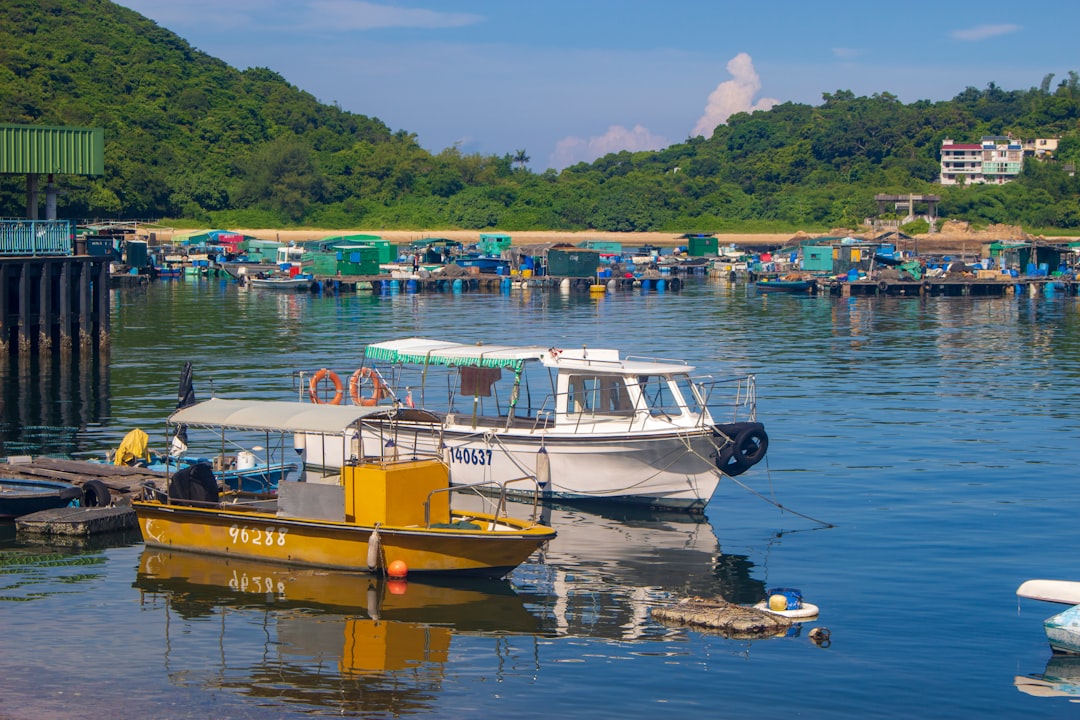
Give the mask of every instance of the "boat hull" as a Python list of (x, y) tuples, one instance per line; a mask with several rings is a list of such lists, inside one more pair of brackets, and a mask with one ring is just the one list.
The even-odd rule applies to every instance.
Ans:
[[(342, 522), (283, 517), (274, 514), (133, 501), (145, 544), (152, 547), (173, 548), (209, 554), (348, 571), (368, 571), (368, 553), (374, 528)], [(556, 534), (549, 528), (500, 518), (499, 523), (512, 528), (501, 530), (383, 526), (379, 528), (379, 566), (385, 568), (398, 559), (405, 563), (410, 573), (454, 573), (500, 577), (522, 563), (537, 549)], [(486, 515), (484, 527), (494, 519)], [(469, 514), (479, 520), (481, 513)]]
[[(219, 484), (227, 490), (249, 493), (273, 493), (282, 481), (298, 477), (303, 473), (300, 463), (276, 463), (258, 463), (248, 468), (234, 468), (222, 469), (214, 468), (214, 475)], [(203, 462), (214, 465), (213, 458), (186, 458), (170, 458), (148, 464), (147, 469), (171, 474), (181, 469)]]
[[(412, 430), (405, 424), (396, 424), (393, 429), (397, 452), (403, 455), (436, 453), (442, 448), (442, 455), (451, 468), (451, 483), (463, 485), (535, 474), (544, 499), (576, 502), (617, 501), (654, 508), (700, 511), (708, 504), (721, 478), (715, 464), (716, 440), (711, 430), (680, 431), (676, 433), (592, 435), (588, 437), (499, 431), (446, 426), (440, 436), (433, 436), (428, 428)], [(313, 438), (306, 443), (305, 466), (339, 468), (344, 461), (339, 445), (325, 445), (325, 449)], [(385, 435), (364, 433), (364, 456), (377, 456), (386, 452)], [(507, 487), (508, 493), (533, 496), (532, 486)]]
[(1047, 619), (1044, 624), (1046, 634), (1051, 646), (1055, 651), (1073, 654), (1080, 654), (1080, 604)]
[(0, 520), (10, 520), (39, 511), (63, 507), (83, 497), (82, 491), (77, 487), (68, 483), (59, 481), (0, 479)]
[(248, 281), (253, 288), (281, 291), (304, 291), (310, 289), (313, 281), (309, 279), (270, 279), (250, 278)]
[(814, 286), (811, 281), (759, 281), (755, 283), (756, 289), (760, 292), (776, 292), (799, 293), (806, 293), (812, 290)]

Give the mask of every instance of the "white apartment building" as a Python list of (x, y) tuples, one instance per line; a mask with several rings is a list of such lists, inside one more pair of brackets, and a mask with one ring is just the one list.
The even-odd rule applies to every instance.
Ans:
[(1024, 147), (1020, 140), (1009, 137), (995, 136), (986, 136), (977, 144), (961, 144), (947, 138), (943, 141), (941, 151), (941, 168), (940, 185), (983, 183), (1005, 184), (1017, 176), (1022, 171), (1024, 156)]

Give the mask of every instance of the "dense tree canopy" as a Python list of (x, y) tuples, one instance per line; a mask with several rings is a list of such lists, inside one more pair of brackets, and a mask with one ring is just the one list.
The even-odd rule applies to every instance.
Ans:
[[(875, 211), (875, 193), (938, 193), (942, 216), (978, 223), (1008, 222), (1037, 230), (1080, 229), (1080, 181), (1070, 170), (1080, 159), (1080, 77), (1074, 72), (1056, 83), (1052, 74), (1027, 91), (967, 87), (950, 101), (903, 103), (886, 91), (862, 98), (845, 89), (825, 94), (820, 105), (785, 103), (766, 111), (734, 115), (708, 138), (696, 137), (657, 152), (619, 152), (557, 172), (531, 173), (527, 149), (516, 148), (497, 158), (462, 154), (454, 147), (432, 155), (406, 130), (393, 130), (377, 119), (325, 106), (266, 67), (239, 71), (191, 47), (187, 42), (138, 14), (104, 0), (8, 0), (0, 30), (0, 123), (104, 127), (106, 140), (106, 175), (99, 178), (62, 178), (61, 211), (65, 217), (181, 218), (221, 226), (419, 227), (688, 232), (854, 226)], [(975, 142), (982, 136), (1007, 134), (1024, 139), (1059, 137), (1062, 141), (1052, 161), (1026, 163), (1022, 177), (1006, 186), (937, 186), (942, 139)], [(23, 215), (23, 178), (0, 178), (0, 215)]]

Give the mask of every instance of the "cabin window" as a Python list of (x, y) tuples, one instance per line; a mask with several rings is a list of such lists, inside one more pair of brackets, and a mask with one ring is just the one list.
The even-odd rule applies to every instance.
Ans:
[(567, 406), (567, 413), (583, 413), (588, 412), (600, 414), (631, 415), (634, 411), (623, 379), (618, 376), (572, 376), (570, 379)]
[(683, 411), (678, 398), (673, 392), (667, 376), (651, 376), (641, 375), (636, 379), (641, 392), (643, 405), (652, 415), (673, 417), (677, 415), (681, 415)]

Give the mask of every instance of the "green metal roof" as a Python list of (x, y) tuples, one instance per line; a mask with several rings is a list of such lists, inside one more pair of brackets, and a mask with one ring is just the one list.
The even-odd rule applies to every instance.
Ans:
[(0, 124), (0, 174), (51, 174), (104, 175), (104, 130), (100, 128), (88, 128)]

